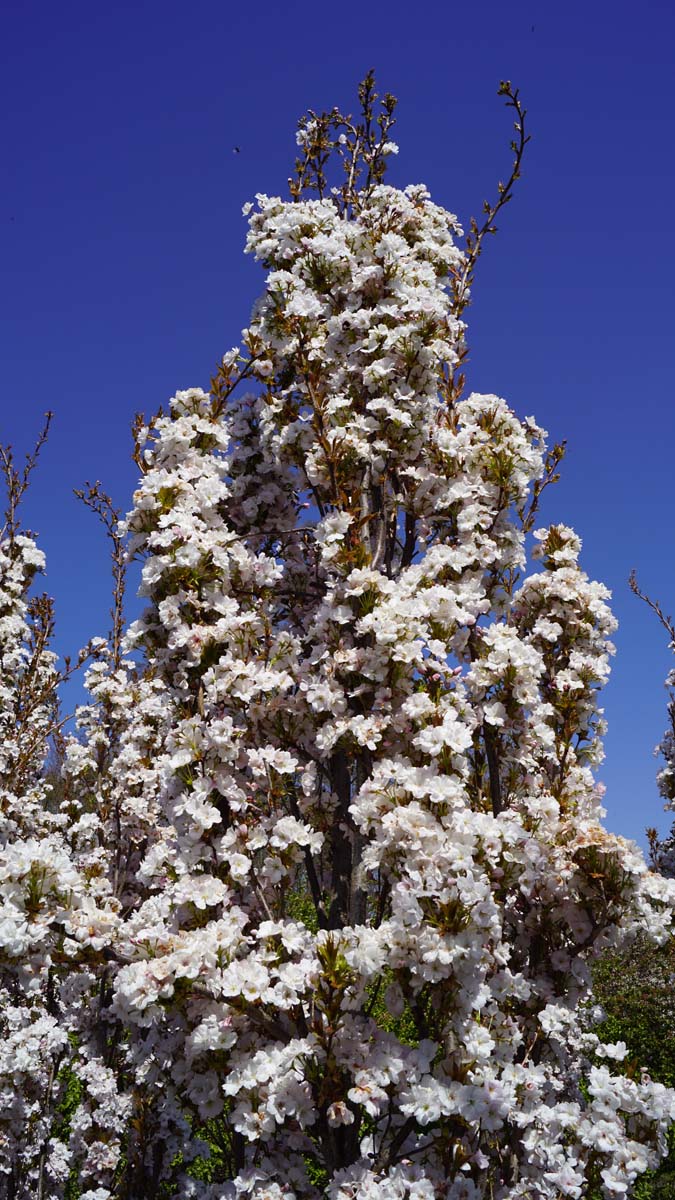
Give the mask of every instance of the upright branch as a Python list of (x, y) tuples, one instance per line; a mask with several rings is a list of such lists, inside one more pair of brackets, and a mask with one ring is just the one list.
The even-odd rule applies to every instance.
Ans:
[[(289, 189), (294, 201), (315, 190), (320, 199), (329, 193), (340, 212), (345, 213), (367, 201), (372, 188), (383, 181), (389, 155), (397, 152), (398, 148), (388, 135), (395, 122), (396, 99), (390, 93), (385, 93), (378, 112), (374, 73), (371, 69), (359, 86), (360, 119), (354, 120), (351, 115), (343, 115), (338, 108), (318, 114), (312, 108), (299, 122), (297, 140), (302, 152), (296, 160), (294, 177), (289, 178)], [(338, 186), (329, 187), (328, 168), (335, 155), (342, 165), (345, 180)]]
[(647, 604), (649, 608), (653, 611), (668, 634), (671, 642), (675, 644), (675, 623), (672, 617), (665, 614), (659, 602), (654, 600), (641, 590), (638, 583), (636, 571), (633, 569), (629, 577), (629, 585), (633, 593), (640, 599)]
[(127, 564), (124, 539), (119, 530), (121, 512), (114, 507), (111, 497), (104, 490), (99, 480), (92, 484), (87, 481), (83, 489), (74, 489), (74, 493), (99, 519), (103, 525), (111, 548), (111, 563), (113, 582), (113, 601), (110, 614), (111, 620), (110, 640), (111, 652), (111, 660), (114, 670), (119, 667), (122, 655), (122, 641), (124, 629), (124, 602)]
[(533, 529), (543, 493), (550, 485), (559, 482), (560, 478), (559, 468), (564, 458), (566, 450), (566, 440), (560, 443), (556, 443), (551, 450), (547, 451), (544, 463), (544, 469), (541, 477), (534, 481), (528, 504), (519, 511), (523, 532), (530, 533)]
[(45, 415), (45, 422), (32, 451), (26, 455), (23, 469), (19, 470), (15, 465), (12, 445), (0, 445), (0, 469), (5, 480), (6, 496), (5, 521), (0, 533), (0, 540), (6, 539), (12, 547), (19, 528), (18, 511), (20, 503), (29, 485), (31, 475), (36, 465), (41, 451), (47, 439), (53, 415), (49, 410)]
[[(665, 808), (670, 809), (675, 808), (675, 669), (671, 669), (666, 679), (666, 686), (669, 690), (667, 706), (668, 725), (656, 749), (665, 763), (658, 772), (657, 779), (660, 794), (666, 802)], [(647, 830), (651, 859), (656, 868), (664, 873), (675, 877), (675, 825), (664, 839), (659, 838), (656, 830), (652, 828)], [(675, 623), (670, 615), (666, 614), (660, 604), (642, 591), (638, 583), (636, 573), (634, 569), (629, 576), (629, 585), (634, 594), (648, 606), (656, 616), (668, 635), (670, 651), (675, 651)]]
[[(482, 210), (482, 223), (475, 217), (471, 217), (469, 231), (466, 237), (466, 254), (462, 268), (452, 276), (453, 311), (456, 318), (460, 319), (468, 305), (477, 263), (487, 237), (496, 233), (498, 228), (495, 222), (499, 213), (512, 198), (516, 182), (520, 179), (525, 148), (531, 139), (525, 128), (526, 110), (521, 103), (519, 89), (514, 89), (510, 81), (501, 81), (497, 94), (504, 97), (506, 107), (514, 111), (516, 119), (513, 126), (515, 134), (509, 145), (514, 155), (510, 174), (505, 184), (501, 179), (497, 186), (497, 197), (494, 201), (484, 200)], [(468, 356), (468, 348), (464, 345), (452, 376), (450, 394), (454, 400), (462, 394), (465, 383), (463, 368)]]
[[(26, 779), (26, 770), (32, 770), (46, 739), (58, 733), (65, 720), (60, 713), (58, 688), (96, 652), (96, 644), (91, 642), (80, 650), (75, 660), (66, 654), (61, 670), (56, 668), (56, 657), (51, 648), (55, 624), (54, 600), (46, 594), (32, 594), (34, 581), (44, 568), (44, 554), (37, 548), (32, 532), (21, 528), (20, 509), (50, 430), (53, 414), (47, 411), (43, 426), (32, 450), (26, 454), (22, 469), (16, 466), (12, 445), (0, 445), (0, 472), (5, 488), (4, 524), (0, 530), (0, 561), (0, 584), (0, 611), (16, 605), (16, 611), (21, 613), (23, 633), (22, 668), (14, 671), (12, 681), (15, 727), (19, 749), (14, 756), (5, 748), (5, 759), (12, 762), (17, 784)], [(0, 648), (0, 672), (4, 665)]]

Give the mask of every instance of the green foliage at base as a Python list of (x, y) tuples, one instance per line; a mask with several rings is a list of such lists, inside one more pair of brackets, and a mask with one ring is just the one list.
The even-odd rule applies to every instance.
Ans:
[[(628, 1048), (627, 1067), (638, 1072), (643, 1066), (653, 1079), (675, 1088), (675, 938), (659, 948), (646, 938), (640, 936), (622, 952), (605, 955), (594, 970), (595, 1000), (605, 1009), (606, 1019), (594, 1030), (604, 1042), (624, 1041)], [(657, 1171), (646, 1174), (637, 1181), (632, 1194), (634, 1200), (675, 1200), (675, 1130), (669, 1137), (669, 1154)], [(588, 1200), (600, 1200), (601, 1192), (589, 1194)]]
[[(68, 1142), (72, 1117), (80, 1102), (82, 1095), (82, 1085), (70, 1067), (67, 1065), (62, 1067), (58, 1075), (58, 1079), (61, 1089), (61, 1099), (57, 1109), (57, 1115), (52, 1132), (52, 1136), (66, 1143)], [(65, 1186), (64, 1194), (65, 1200), (78, 1200), (82, 1190), (76, 1172), (73, 1170)]]

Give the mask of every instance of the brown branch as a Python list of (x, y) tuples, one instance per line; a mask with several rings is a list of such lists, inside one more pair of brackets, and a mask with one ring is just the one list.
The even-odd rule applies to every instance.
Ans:
[(126, 587), (126, 573), (127, 565), (124, 540), (118, 530), (121, 512), (115, 508), (110, 497), (103, 489), (99, 480), (92, 484), (87, 481), (83, 489), (74, 489), (74, 494), (101, 520), (111, 545), (111, 561), (113, 580), (113, 603), (110, 611), (111, 623), (110, 640), (112, 655), (112, 664), (115, 669), (119, 668), (122, 653), (121, 649), (124, 625), (124, 599)]
[(519, 516), (522, 522), (523, 533), (529, 533), (533, 526), (535, 517), (538, 510), (543, 492), (550, 485), (559, 481), (560, 475), (557, 469), (562, 461), (566, 451), (566, 441), (557, 444), (548, 452), (546, 457), (543, 476), (534, 483), (531, 503), (528, 510), (523, 509), (519, 511)]
[[(452, 282), (453, 303), (452, 312), (459, 319), (468, 305), (477, 262), (481, 254), (486, 237), (497, 232), (495, 220), (501, 209), (511, 200), (516, 182), (520, 177), (525, 148), (531, 138), (525, 131), (526, 110), (521, 104), (519, 90), (512, 87), (510, 81), (501, 81), (497, 94), (505, 97), (506, 107), (513, 109), (517, 118), (514, 124), (515, 137), (509, 143), (514, 156), (510, 175), (506, 183), (499, 181), (497, 189), (497, 198), (494, 202), (484, 201), (483, 206), (484, 222), (479, 226), (477, 218), (471, 217), (469, 233), (466, 238), (466, 255), (463, 266), (455, 275)], [(450, 400), (454, 401), (460, 395), (464, 385), (464, 377), (461, 371), (467, 357), (467, 351), (464, 345), (453, 372), (449, 389)]]
[(483, 734), (488, 767), (489, 784), (493, 816), (498, 817), (503, 808), (502, 801), (498, 754), (497, 749), (497, 737), (486, 721), (483, 721)]
[(638, 585), (636, 571), (632, 569), (629, 579), (629, 585), (634, 594), (648, 605), (656, 615), (663, 626), (666, 630), (672, 642), (675, 642), (675, 624), (670, 616), (664, 613), (659, 603), (651, 599), (647, 594), (643, 593)]
[(7, 537), (11, 547), (17, 535), (19, 527), (17, 514), (20, 502), (28, 487), (31, 475), (36, 465), (40, 453), (47, 439), (53, 415), (49, 410), (45, 415), (45, 422), (32, 451), (26, 455), (23, 471), (19, 472), (15, 466), (12, 445), (0, 446), (0, 472), (4, 477), (7, 495), (7, 506), (4, 513), (5, 523), (0, 533), (0, 539)]

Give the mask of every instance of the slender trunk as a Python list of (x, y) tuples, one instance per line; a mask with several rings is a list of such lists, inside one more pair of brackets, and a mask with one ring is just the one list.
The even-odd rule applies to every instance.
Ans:
[(493, 814), (496, 818), (502, 810), (502, 802), (501, 785), (499, 769), (499, 760), (496, 736), (488, 724), (484, 721), (483, 730), (488, 768), (490, 794)]
[[(363, 850), (363, 837), (354, 826), (349, 810), (352, 797), (352, 771), (346, 751), (339, 751), (330, 759), (330, 777), (333, 794), (337, 796), (337, 803), (333, 816), (329, 842), (331, 866), (331, 901), (328, 917), (328, 928), (333, 929), (365, 923), (367, 912), (367, 896), (364, 890), (356, 886), (356, 876)], [(360, 755), (353, 770), (357, 787), (367, 778), (370, 770), (367, 760)]]
[(328, 929), (337, 929), (350, 923), (353, 860), (352, 830), (349, 812), (351, 797), (351, 779), (346, 753), (341, 750), (332, 756), (330, 763), (330, 780), (333, 794), (337, 796), (337, 804), (333, 814), (330, 836), (331, 876), (331, 902), (328, 917)]

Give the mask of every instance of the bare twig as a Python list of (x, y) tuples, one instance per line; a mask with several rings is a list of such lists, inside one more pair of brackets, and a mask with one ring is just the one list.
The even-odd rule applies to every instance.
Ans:
[(4, 477), (7, 496), (4, 525), (0, 533), (0, 540), (6, 537), (11, 547), (19, 530), (18, 512), (19, 504), (28, 487), (32, 472), (36, 465), (40, 453), (47, 439), (53, 415), (49, 410), (45, 415), (45, 422), (35, 444), (33, 451), (26, 455), (23, 470), (19, 471), (15, 465), (12, 445), (0, 446), (0, 471)]
[(113, 580), (113, 604), (110, 612), (111, 622), (110, 641), (113, 667), (117, 670), (121, 661), (121, 648), (124, 625), (124, 598), (126, 586), (126, 570), (127, 564), (123, 538), (119, 531), (120, 511), (114, 507), (112, 500), (97, 480), (93, 485), (87, 481), (83, 489), (74, 489), (74, 493), (102, 522), (111, 545), (111, 560)]
[[(452, 311), (457, 318), (461, 317), (468, 304), (477, 262), (482, 252), (486, 237), (497, 232), (495, 220), (501, 209), (511, 200), (516, 182), (520, 177), (525, 148), (531, 138), (525, 131), (526, 110), (521, 104), (519, 90), (513, 88), (510, 81), (501, 81), (497, 94), (506, 98), (506, 106), (514, 110), (516, 117), (514, 124), (515, 137), (509, 143), (514, 156), (510, 175), (506, 183), (499, 181), (497, 188), (497, 197), (495, 201), (484, 201), (482, 210), (484, 218), (481, 226), (475, 217), (471, 217), (469, 232), (466, 239), (466, 255), (462, 265), (453, 278), (452, 285), (453, 302)], [(456, 400), (463, 390), (464, 382), (463, 368), (469, 353), (464, 345), (452, 374), (449, 390), (450, 402)]]
[[(307, 193), (316, 192), (321, 199), (328, 193), (329, 185), (326, 169), (332, 154), (336, 153), (342, 161), (345, 177), (342, 186), (329, 189), (331, 197), (341, 213), (347, 213), (355, 208), (385, 176), (390, 131), (395, 122), (396, 99), (388, 92), (383, 96), (378, 110), (374, 71), (370, 70), (359, 86), (360, 120), (356, 121), (336, 108), (328, 112), (318, 113), (311, 109), (299, 122), (299, 137), (302, 153), (295, 161), (295, 175), (288, 180), (292, 198), (297, 200)], [(362, 188), (358, 187), (359, 178), (365, 176)]]
[(648, 605), (656, 615), (663, 626), (666, 630), (672, 642), (675, 642), (675, 623), (671, 616), (665, 614), (660, 606), (659, 602), (653, 600), (641, 590), (638, 584), (636, 572), (633, 568), (629, 578), (629, 585), (634, 594)]
[(558, 468), (564, 457), (566, 450), (566, 441), (556, 443), (546, 456), (543, 475), (534, 484), (531, 502), (527, 509), (523, 508), (519, 513), (524, 533), (529, 533), (533, 526), (543, 492), (550, 484), (557, 483), (560, 478)]

